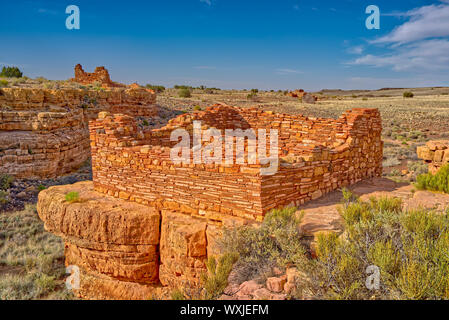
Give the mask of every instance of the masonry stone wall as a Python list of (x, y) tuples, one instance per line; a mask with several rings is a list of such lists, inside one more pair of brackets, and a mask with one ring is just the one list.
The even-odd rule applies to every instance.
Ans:
[(103, 87), (109, 88), (112, 87), (124, 87), (126, 86), (112, 81), (109, 74), (108, 70), (104, 67), (96, 67), (93, 73), (89, 73), (84, 71), (83, 67), (79, 63), (74, 68), (75, 78), (71, 79), (72, 81), (87, 85), (89, 84), (93, 84), (97, 83)]
[(428, 163), (430, 173), (434, 174), (444, 165), (449, 164), (449, 141), (429, 141), (425, 145), (417, 147), (417, 153), (418, 157)]
[[(74, 291), (77, 296), (86, 299), (167, 299), (174, 290), (180, 290), (188, 296), (201, 290), (201, 276), (206, 270), (207, 258), (221, 253), (217, 241), (222, 236), (223, 228), (257, 224), (270, 209), (292, 203), (297, 204), (316, 198), (329, 191), (371, 177), (381, 175), (382, 148), (380, 115), (376, 109), (351, 109), (337, 119), (317, 119), (262, 111), (256, 108), (243, 109), (217, 105), (199, 113), (181, 115), (171, 120), (168, 125), (160, 129), (140, 130), (134, 118), (126, 115), (103, 112), (89, 124), (92, 151), (93, 181), (81, 182), (71, 185), (52, 187), (40, 193), (37, 208), (47, 230), (64, 238), (66, 265), (78, 266), (80, 273), (80, 287)], [(172, 130), (183, 128), (193, 134), (193, 121), (201, 121), (202, 129), (213, 127), (220, 129), (277, 129), (279, 133), (279, 152), (281, 160), (274, 175), (264, 176), (260, 174), (261, 164), (175, 164), (170, 159), (170, 150), (177, 141), (169, 141)], [(78, 192), (80, 201), (74, 203), (66, 202), (65, 195), (70, 192)], [(243, 152), (247, 155), (249, 147), (247, 143)]]
[(118, 89), (99, 91), (64, 89), (56, 90), (13, 88), (0, 89), (0, 174), (9, 174), (19, 178), (51, 178), (68, 173), (77, 168), (90, 157), (88, 121), (95, 118), (100, 111), (104, 110), (136, 116), (149, 117), (155, 116), (158, 111), (155, 94), (143, 89)]
[[(104, 113), (96, 120), (90, 122), (93, 175), (95, 190), (120, 198), (160, 208), (168, 209), (196, 216), (209, 218), (223, 214), (261, 221), (266, 213), (273, 208), (292, 204), (297, 205), (316, 198), (330, 191), (359, 181), (363, 179), (382, 175), (382, 161), (381, 120), (377, 109), (353, 109), (346, 112), (338, 119), (318, 119), (262, 111), (256, 108), (246, 109), (218, 105), (209, 108), (205, 111), (183, 115), (171, 120), (167, 126), (156, 130), (140, 131), (132, 117)], [(192, 164), (173, 163), (170, 159), (170, 149), (176, 143), (169, 140), (173, 129), (184, 128), (192, 133), (194, 120), (201, 121), (204, 129), (211, 127), (219, 129), (277, 129), (279, 133), (279, 150), (280, 162), (275, 175), (260, 175), (262, 164)]]

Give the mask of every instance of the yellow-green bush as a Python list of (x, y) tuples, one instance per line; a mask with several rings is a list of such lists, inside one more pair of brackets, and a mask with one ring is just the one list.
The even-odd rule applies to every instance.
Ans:
[(190, 89), (184, 88), (180, 89), (179, 89), (178, 93), (179, 97), (184, 98), (189, 98), (191, 97), (191, 93)]
[[(224, 251), (237, 253), (239, 258), (235, 265), (239, 274), (243, 274), (242, 280), (253, 279), (257, 276), (267, 276), (267, 269), (295, 265), (303, 275), (297, 284), (296, 297), (300, 298), (305, 294), (318, 299), (449, 299), (449, 213), (426, 210), (402, 210), (402, 200), (397, 198), (381, 197), (362, 201), (345, 189), (340, 211), (344, 225), (344, 232), (340, 235), (335, 233), (321, 234), (317, 237), (316, 258), (311, 260), (304, 246), (304, 237), (298, 228), (301, 219), (294, 208), (273, 211), (268, 214), (262, 224), (258, 228), (246, 226), (231, 230), (225, 230), (223, 238), (220, 242)], [(366, 273), (369, 266), (376, 266), (380, 273), (380, 285), (378, 289), (369, 289), (366, 285), (367, 278), (372, 274)]]
[[(316, 297), (330, 299), (449, 299), (449, 215), (445, 213), (437, 213), (427, 210), (419, 210), (405, 211), (401, 209), (401, 199), (389, 198), (372, 198), (368, 203), (358, 200), (343, 204), (341, 212), (345, 225), (345, 232), (341, 237), (334, 234), (318, 236), (317, 258), (304, 267), (309, 273), (311, 280), (308, 286)], [(366, 268), (373, 265), (380, 269), (380, 289), (370, 291), (365, 284), (367, 277)]]
[(421, 190), (425, 190), (438, 191), (442, 192), (449, 193), (449, 163), (440, 168), (440, 170), (435, 174), (430, 173), (419, 175), (417, 178), (416, 187)]
[(262, 224), (257, 228), (248, 226), (244, 226), (232, 229), (225, 229), (223, 237), (218, 242), (223, 252), (228, 252), (237, 254), (239, 258), (235, 266), (239, 270), (238, 275), (242, 281), (259, 277), (263, 278), (269, 276), (273, 267), (284, 267), (290, 264), (297, 264), (305, 260), (306, 249), (303, 242), (304, 237), (298, 227), (298, 225), (302, 217), (296, 213), (296, 208), (285, 208), (280, 210), (274, 210), (267, 214)]
[(202, 275), (202, 281), (204, 286), (205, 292), (205, 298), (209, 300), (211, 299), (218, 298), (222, 294), (228, 283), (228, 277), (230, 273), (235, 262), (237, 261), (238, 257), (237, 253), (226, 253), (219, 258), (218, 263), (214, 256), (208, 258), (206, 264), (208, 272)]

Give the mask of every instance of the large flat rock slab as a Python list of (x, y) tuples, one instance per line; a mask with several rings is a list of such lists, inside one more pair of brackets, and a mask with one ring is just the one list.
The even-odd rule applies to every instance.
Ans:
[[(116, 280), (128, 283), (138, 283), (144, 285), (159, 284), (159, 254), (160, 216), (159, 212), (153, 208), (103, 195), (94, 191), (92, 182), (88, 181), (62, 186), (55, 186), (40, 192), (37, 209), (40, 217), (44, 222), (46, 230), (62, 237), (65, 242), (65, 249), (66, 265), (73, 265), (78, 267), (87, 275), (102, 279), (101, 283), (115, 284), (111, 288), (117, 287)], [(76, 192), (79, 196), (79, 201), (72, 203), (66, 201), (66, 195), (71, 192)], [(113, 292), (103, 292), (100, 294), (114, 296)], [(87, 288), (80, 288), (81, 292)]]
[[(73, 238), (97, 243), (125, 245), (155, 245), (159, 244), (160, 214), (156, 209), (136, 203), (124, 201), (94, 191), (92, 181), (76, 183), (72, 185), (54, 186), (40, 193), (37, 207), (40, 217), (44, 222), (47, 230), (60, 236)], [(65, 200), (65, 195), (71, 192), (78, 192), (80, 202), (70, 203)]]

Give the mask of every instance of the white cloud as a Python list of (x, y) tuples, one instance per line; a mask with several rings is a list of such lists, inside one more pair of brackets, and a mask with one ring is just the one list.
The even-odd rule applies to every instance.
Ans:
[(407, 18), (407, 20), (386, 35), (370, 42), (372, 44), (383, 45), (387, 45), (385, 48), (388, 52), (384, 54), (367, 54), (356, 59), (349, 63), (353, 65), (363, 65), (377, 67), (387, 67), (395, 71), (431, 72), (436, 73), (447, 72), (449, 68), (449, 0), (444, 0), (442, 4), (419, 7), (401, 14), (396, 14)]
[(396, 71), (432, 71), (449, 70), (449, 40), (442, 39), (440, 40), (426, 40), (394, 49), (393, 52), (385, 55), (374, 55), (368, 54), (356, 59), (349, 64), (360, 65), (368, 65), (376, 67), (390, 67)]
[(441, 4), (439, 5), (432, 5), (420, 7), (399, 15), (403, 16), (409, 19), (408, 21), (397, 27), (387, 35), (372, 41), (372, 43), (391, 43), (399, 45), (421, 40), (431, 38), (440, 38), (449, 36), (449, 5), (445, 4)]
[(199, 1), (207, 4), (207, 5), (211, 6), (212, 5), (211, 0), (201, 0)]
[(348, 48), (347, 51), (347, 52), (351, 54), (355, 54), (359, 55), (363, 53), (364, 49), (363, 46), (359, 45), (361, 46), (356, 46)]
[(303, 72), (298, 70), (290, 69), (280, 68), (282, 69), (277, 69), (275, 70), (276, 74), (280, 75), (297, 74), (302, 74)]

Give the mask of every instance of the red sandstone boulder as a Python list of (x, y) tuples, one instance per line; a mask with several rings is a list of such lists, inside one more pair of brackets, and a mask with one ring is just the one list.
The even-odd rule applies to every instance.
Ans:
[(271, 277), (267, 278), (266, 286), (269, 290), (273, 292), (278, 293), (282, 292), (284, 290), (284, 286), (287, 280), (287, 279), (286, 275), (285, 277)]

